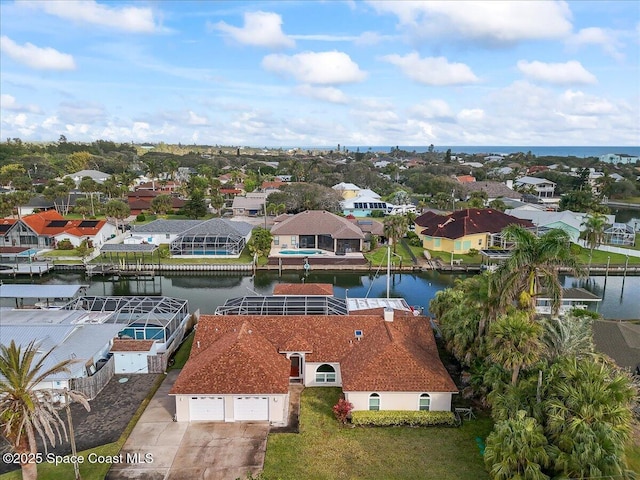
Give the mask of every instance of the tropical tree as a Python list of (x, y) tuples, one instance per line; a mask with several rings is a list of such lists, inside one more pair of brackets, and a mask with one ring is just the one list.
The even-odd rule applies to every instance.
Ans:
[(482, 191), (475, 191), (471, 193), (470, 198), (468, 204), (470, 208), (476, 208), (480, 209), (484, 208), (488, 200), (488, 196), (486, 192)]
[(145, 167), (146, 172), (149, 176), (152, 182), (152, 190), (156, 191), (155, 190), (155, 181), (162, 170), (162, 165), (154, 158), (148, 158), (143, 160)]
[(548, 387), (545, 393), (545, 407), (546, 417), (545, 430), (548, 440), (559, 448), (559, 453), (555, 459), (555, 470), (566, 478), (633, 478), (626, 468), (625, 446), (629, 438), (631, 421), (631, 405), (636, 393), (632, 387), (628, 375), (618, 371), (603, 359), (567, 357), (553, 366), (546, 382)]
[(253, 230), (251, 238), (247, 244), (249, 250), (252, 254), (256, 254), (263, 257), (268, 257), (270, 252), (272, 240), (272, 236), (269, 230), (261, 227), (258, 227)]
[(516, 386), (520, 370), (534, 364), (539, 359), (542, 348), (539, 338), (542, 328), (539, 323), (534, 322), (527, 311), (512, 310), (500, 317), (490, 326), (489, 333), (491, 339), (490, 358), (512, 372), (511, 384)]
[(527, 416), (526, 411), (519, 411), (515, 417), (497, 423), (493, 431), (487, 439), (484, 457), (485, 464), (492, 480), (546, 480), (550, 478), (543, 470), (551, 464), (555, 449), (549, 445), (542, 426), (534, 418)]
[(498, 198), (493, 200), (489, 203), (489, 207), (495, 210), (497, 210), (503, 212), (507, 209), (507, 207), (505, 203), (502, 199)]
[(397, 242), (404, 236), (407, 230), (408, 226), (406, 217), (398, 215), (388, 216), (384, 219), (384, 233), (385, 235), (393, 245), (393, 250), (396, 254)]
[(581, 234), (580, 237), (585, 240), (586, 244), (590, 249), (590, 258), (594, 250), (603, 243), (605, 235), (605, 229), (607, 224), (607, 220), (606, 216), (600, 213), (592, 213), (585, 217), (581, 225), (584, 229)]
[(452, 198), (450, 194), (442, 192), (437, 192), (432, 198), (433, 203), (438, 209), (443, 210), (447, 209), (451, 202)]
[(548, 361), (553, 362), (564, 356), (574, 356), (577, 358), (593, 355), (595, 351), (592, 329), (593, 320), (590, 315), (580, 315), (572, 312), (561, 319), (554, 317), (543, 317), (539, 321), (542, 327), (541, 341), (543, 346), (543, 354)]
[(91, 215), (95, 217), (95, 210), (93, 198), (93, 194), (99, 190), (99, 184), (94, 180), (90, 177), (87, 176), (82, 178), (79, 184), (79, 189), (85, 194), (85, 198), (89, 198), (91, 206)]
[(564, 269), (576, 277), (582, 277), (585, 271), (581, 264), (571, 252), (569, 235), (562, 229), (553, 229), (538, 237), (530, 231), (519, 225), (511, 225), (503, 230), (504, 237), (516, 244), (509, 257), (497, 269), (492, 277), (492, 291), (499, 297), (499, 308), (503, 311), (516, 300), (534, 310), (536, 297), (542, 292), (551, 299), (552, 310), (555, 315), (560, 307), (562, 296), (562, 286), (558, 278), (559, 270)]
[(173, 204), (173, 200), (171, 196), (167, 194), (163, 194), (157, 196), (153, 198), (150, 205), (152, 210), (154, 213), (163, 215), (172, 210)]
[(183, 212), (187, 217), (195, 219), (203, 217), (207, 214), (207, 209), (204, 198), (204, 193), (200, 190), (196, 189), (191, 192), (191, 196), (187, 201), (183, 208)]
[(104, 207), (105, 215), (108, 217), (114, 218), (116, 223), (116, 230), (118, 230), (118, 221), (123, 220), (129, 216), (131, 212), (130, 207), (125, 201), (114, 199), (107, 202)]
[(224, 207), (225, 203), (224, 197), (219, 193), (216, 193), (211, 196), (210, 203), (211, 201), (211, 207), (215, 209), (218, 214), (218, 216), (220, 216), (222, 212), (222, 207)]
[[(44, 367), (53, 350), (47, 352), (39, 356), (38, 346), (33, 341), (24, 348), (15, 344), (13, 339), (9, 345), (0, 344), (0, 414), (2, 434), (9, 443), (14, 452), (20, 454), (37, 454), (37, 437), (39, 437), (44, 445), (56, 446), (56, 441), (62, 442), (68, 438), (64, 422), (60, 416), (55, 401), (55, 396), (60, 393), (45, 389), (37, 389), (38, 385), (48, 377), (69, 371), (69, 367), (75, 360), (65, 359), (48, 368)], [(35, 480), (37, 476), (37, 461), (21, 463), (22, 478), (26, 480)], [(80, 403), (89, 411), (89, 403), (80, 392), (68, 391), (69, 398)]]

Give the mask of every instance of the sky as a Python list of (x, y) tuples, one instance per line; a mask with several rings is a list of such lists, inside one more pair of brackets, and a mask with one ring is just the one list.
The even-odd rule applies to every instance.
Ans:
[(57, 141), (62, 134), (70, 141), (155, 142), (263, 147), (423, 145), (640, 146), (640, 2), (634, 1), (340, 1), (134, 1), (0, 1), (0, 137), (36, 141)]

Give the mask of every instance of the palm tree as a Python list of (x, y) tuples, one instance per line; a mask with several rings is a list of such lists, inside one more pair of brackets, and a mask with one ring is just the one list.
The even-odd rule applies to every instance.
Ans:
[(621, 373), (601, 359), (593, 358), (574, 358), (565, 358), (554, 365), (547, 380), (548, 387), (545, 393), (546, 432), (548, 440), (558, 446), (560, 451), (555, 461), (556, 471), (565, 477), (574, 478), (632, 478), (626, 470), (625, 447), (630, 435), (631, 415), (630, 405), (636, 395), (627, 375)]
[(505, 480), (517, 478), (521, 480), (546, 480), (551, 478), (544, 473), (543, 469), (549, 466), (553, 457), (554, 449), (548, 445), (548, 441), (544, 434), (543, 427), (533, 418), (527, 416), (525, 411), (519, 411), (514, 418), (498, 422), (487, 440), (484, 458), (485, 464), (493, 480)]
[(540, 322), (542, 329), (541, 341), (543, 345), (544, 355), (550, 362), (554, 362), (561, 357), (568, 356), (582, 357), (594, 354), (595, 348), (593, 340), (592, 325), (593, 321), (590, 316), (579, 316), (571, 313), (561, 320), (559, 318), (549, 317), (542, 318)]
[(130, 214), (130, 208), (129, 204), (121, 200), (117, 199), (109, 200), (105, 205), (104, 210), (106, 216), (114, 218), (116, 222), (116, 230), (118, 230), (118, 221), (127, 218)]
[(559, 269), (565, 269), (577, 277), (582, 277), (585, 272), (581, 264), (571, 252), (569, 235), (562, 229), (553, 229), (538, 237), (530, 231), (519, 225), (510, 225), (503, 230), (503, 234), (506, 239), (516, 243), (510, 257), (500, 265), (492, 277), (492, 290), (499, 296), (499, 307), (503, 311), (517, 299), (521, 304), (528, 305), (532, 311), (535, 307), (535, 300), (538, 295), (543, 292), (551, 298), (552, 310), (555, 315), (560, 307), (562, 296), (562, 286), (558, 277)]
[[(0, 418), (2, 422), (2, 434), (9, 442), (15, 453), (24, 454), (37, 453), (37, 435), (46, 447), (48, 443), (55, 447), (56, 440), (61, 441), (68, 439), (64, 422), (60, 416), (55, 401), (55, 392), (49, 390), (37, 389), (38, 384), (44, 381), (47, 377), (69, 371), (69, 367), (74, 361), (70, 359), (63, 360), (49, 368), (44, 367), (53, 349), (38, 358), (38, 348), (33, 340), (24, 348), (17, 346), (13, 340), (8, 346), (0, 344)], [(23, 480), (33, 480), (37, 479), (37, 463), (21, 463)], [(89, 411), (89, 405), (86, 399), (80, 392), (68, 392), (71, 399), (79, 402)]]
[(604, 231), (607, 224), (607, 220), (606, 216), (600, 213), (590, 213), (584, 220), (581, 225), (584, 229), (581, 234), (580, 237), (585, 240), (586, 245), (590, 248), (589, 269), (590, 269), (593, 250), (603, 243), (605, 235)]
[(534, 364), (539, 359), (542, 347), (539, 338), (542, 329), (539, 323), (534, 322), (529, 316), (529, 312), (513, 310), (498, 318), (490, 327), (489, 332), (491, 340), (490, 358), (512, 372), (511, 384), (516, 386), (520, 370)]
[(406, 232), (407, 228), (407, 221), (406, 217), (398, 215), (393, 216), (389, 216), (384, 219), (384, 231), (385, 235), (393, 245), (393, 250), (396, 254), (396, 246), (398, 241), (403, 237)]

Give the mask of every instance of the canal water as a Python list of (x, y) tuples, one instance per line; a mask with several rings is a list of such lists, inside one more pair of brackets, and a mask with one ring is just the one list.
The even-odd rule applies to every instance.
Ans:
[[(329, 283), (333, 285), (335, 297), (366, 297), (381, 298), (386, 296), (387, 274), (376, 275), (359, 272), (341, 272), (286, 272), (279, 276), (277, 272), (258, 271), (255, 276), (236, 273), (217, 272), (198, 275), (171, 274), (145, 279), (126, 278), (115, 281), (108, 277), (95, 276), (90, 279), (79, 273), (50, 274), (33, 281), (45, 284), (89, 284), (87, 293), (91, 295), (112, 295), (116, 296), (139, 295), (160, 295), (188, 299), (192, 311), (199, 309), (202, 314), (211, 314), (229, 298), (254, 295), (270, 295), (277, 283)], [(598, 311), (607, 319), (640, 319), (640, 276), (598, 276), (585, 280), (577, 280), (571, 277), (562, 277), (564, 287), (583, 287), (601, 296), (603, 300), (598, 306)], [(456, 278), (465, 278), (465, 275), (434, 272), (418, 273), (394, 273), (389, 279), (390, 297), (403, 297), (410, 305), (423, 307), (427, 313), (429, 302), (439, 290), (452, 286)], [(3, 305), (12, 306), (11, 302), (4, 300)], [(29, 283), (26, 278), (17, 282)]]

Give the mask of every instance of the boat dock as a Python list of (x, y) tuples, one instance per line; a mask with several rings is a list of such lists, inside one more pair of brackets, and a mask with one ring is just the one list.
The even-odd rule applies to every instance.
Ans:
[(28, 275), (32, 277), (36, 275), (40, 276), (54, 269), (54, 263), (45, 262), (33, 262), (29, 263), (0, 264), (0, 275), (5, 276), (14, 276), (12, 277)]

